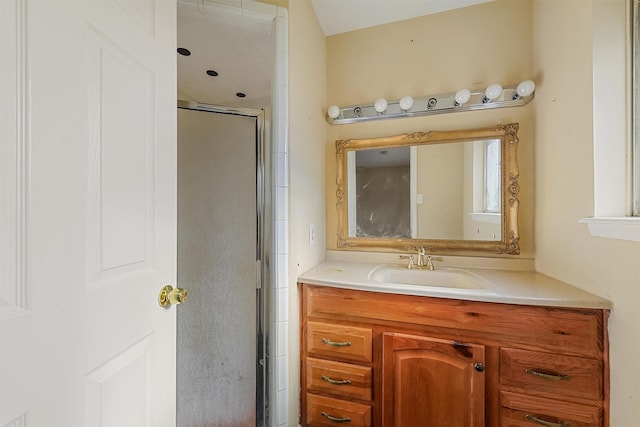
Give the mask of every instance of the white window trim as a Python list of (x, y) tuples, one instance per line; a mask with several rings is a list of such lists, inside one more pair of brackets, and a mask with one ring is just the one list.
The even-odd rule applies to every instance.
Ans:
[[(499, 139), (491, 139), (484, 141), (483, 146), (483, 197), (483, 208), (482, 213), (492, 214), (496, 214), (500, 212), (500, 195), (502, 188), (500, 180), (501, 168), (502, 161), (501, 157), (502, 155), (500, 141)], [(492, 143), (495, 143), (497, 147), (498, 164), (488, 164), (489, 149)], [(490, 210), (488, 204), (490, 189), (489, 176), (490, 172), (494, 172), (494, 180), (492, 188), (492, 195), (495, 201), (496, 206), (495, 209)]]
[(580, 219), (579, 222), (587, 225), (592, 236), (622, 240), (636, 241), (640, 241), (640, 217), (593, 217)]
[(501, 215), (502, 214), (498, 213), (475, 212), (470, 214), (473, 221), (475, 221), (496, 224), (501, 224)]
[(630, 121), (631, 101), (631, 77), (627, 71), (627, 66), (630, 56), (628, 47), (631, 42), (629, 35), (628, 3), (603, 0), (593, 0), (593, 115), (594, 171), (594, 216), (590, 218), (583, 218), (578, 221), (587, 225), (591, 234), (597, 237), (625, 240), (640, 241), (640, 218), (627, 216), (630, 211), (631, 177), (631, 169), (629, 163), (631, 146), (628, 142), (631, 137)]

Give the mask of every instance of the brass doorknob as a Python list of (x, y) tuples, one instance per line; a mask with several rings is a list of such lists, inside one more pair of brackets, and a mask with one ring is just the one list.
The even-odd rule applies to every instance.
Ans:
[(174, 288), (170, 285), (165, 285), (161, 290), (158, 299), (160, 306), (167, 307), (171, 304), (179, 304), (185, 302), (187, 298), (188, 294), (186, 290), (181, 288)]

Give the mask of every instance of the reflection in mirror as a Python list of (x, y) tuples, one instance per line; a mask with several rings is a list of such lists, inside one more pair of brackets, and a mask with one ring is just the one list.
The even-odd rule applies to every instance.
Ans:
[[(491, 128), (462, 131), (418, 133), (373, 139), (337, 141), (338, 169), (338, 200), (339, 216), (338, 247), (365, 246), (388, 246), (400, 248), (421, 245), (430, 249), (475, 250), (519, 254), (517, 224), (517, 169), (516, 156), (518, 124)], [(502, 193), (505, 187), (509, 194)]]
[(348, 180), (355, 182), (355, 198), (350, 198), (349, 237), (442, 239), (465, 240), (501, 240), (500, 173), (500, 139), (482, 140), (444, 144), (362, 150), (349, 152), (348, 157), (355, 157), (355, 167), (347, 167), (349, 175), (354, 174), (354, 178)]
[(383, 149), (354, 151), (348, 152), (350, 160), (355, 157), (354, 167), (348, 167), (350, 177), (349, 182), (354, 182), (355, 198), (351, 198), (353, 204), (350, 208), (349, 229), (349, 236), (362, 237), (378, 237), (409, 238), (415, 235), (411, 220), (416, 209), (412, 209), (410, 190), (411, 186), (410, 147), (398, 147)]

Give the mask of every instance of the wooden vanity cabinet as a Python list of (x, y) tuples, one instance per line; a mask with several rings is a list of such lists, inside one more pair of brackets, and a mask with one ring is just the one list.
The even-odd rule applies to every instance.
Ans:
[(453, 427), (536, 427), (608, 427), (608, 345), (606, 333), (608, 310), (547, 307), (478, 302), (350, 290), (301, 283), (301, 426), (307, 426), (418, 427), (442, 426)]

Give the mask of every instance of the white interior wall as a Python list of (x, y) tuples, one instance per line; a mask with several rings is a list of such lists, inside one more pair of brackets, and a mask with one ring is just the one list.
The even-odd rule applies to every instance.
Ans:
[[(289, 59), (290, 84), (289, 135), (289, 164), (290, 206), (289, 317), (289, 387), (288, 426), (296, 426), (298, 422), (299, 404), (299, 318), (298, 293), (296, 282), (298, 275), (323, 261), (325, 253), (325, 156), (326, 124), (324, 116), (326, 109), (326, 79), (325, 38), (317, 20), (310, 0), (297, 0), (289, 2)], [(312, 224), (315, 229), (315, 242), (311, 244), (309, 228)]]
[[(533, 14), (534, 30), (534, 76), (538, 85), (535, 102), (535, 208), (536, 270), (611, 300), (613, 304), (609, 326), (611, 376), (611, 425), (618, 427), (640, 426), (640, 310), (640, 242), (593, 237), (586, 226), (577, 221), (594, 214), (594, 165), (599, 158), (594, 158), (594, 106), (606, 100), (594, 97), (593, 86), (601, 85), (617, 92), (616, 85), (625, 84), (624, 63), (618, 65), (619, 74), (604, 82), (594, 81), (594, 29), (606, 15), (614, 14), (614, 19), (605, 24), (605, 34), (623, 34), (611, 40), (614, 48), (624, 43), (624, 32), (618, 31), (625, 26), (625, 0), (534, 0)], [(603, 143), (613, 152), (616, 146), (625, 145), (624, 132), (617, 128), (620, 124), (619, 116), (624, 114), (624, 99), (618, 99), (597, 118), (610, 129)], [(624, 158), (598, 173), (619, 176), (617, 170), (626, 168)], [(609, 185), (609, 191), (616, 191), (624, 182)]]

